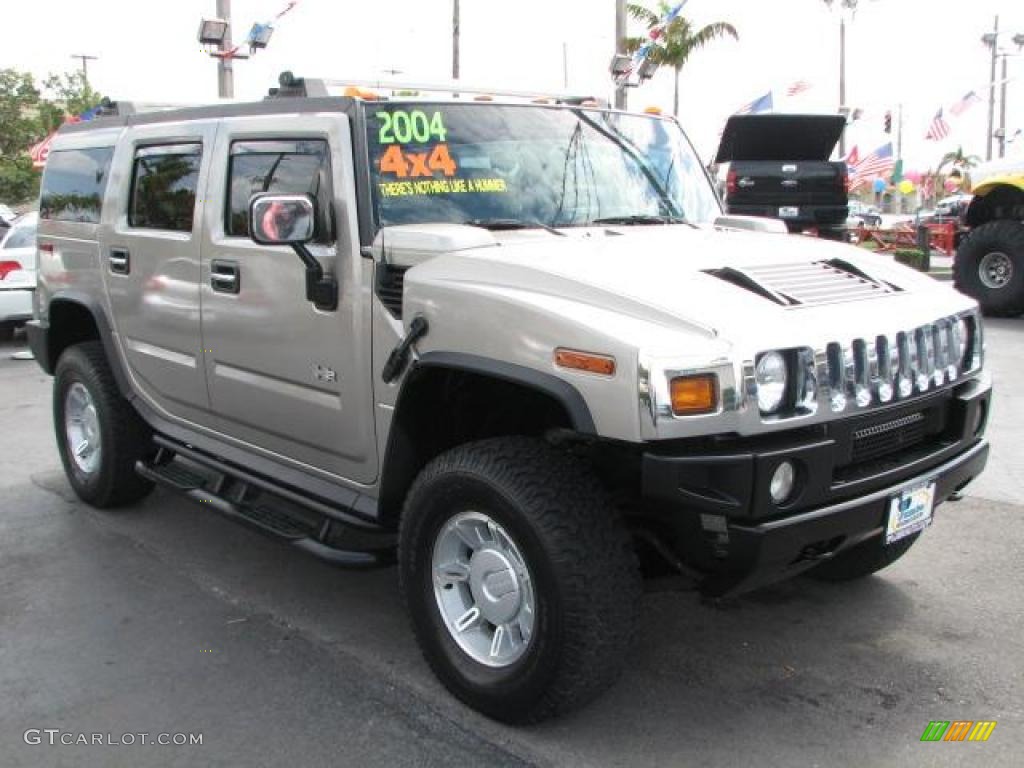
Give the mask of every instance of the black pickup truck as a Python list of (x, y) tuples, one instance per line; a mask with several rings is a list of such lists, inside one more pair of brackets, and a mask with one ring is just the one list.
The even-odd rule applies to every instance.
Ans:
[(720, 143), (716, 163), (729, 163), (725, 203), (729, 213), (783, 219), (791, 233), (817, 227), (821, 236), (841, 240), (848, 213), (848, 173), (845, 161), (829, 162), (830, 157), (844, 127), (845, 118), (838, 115), (807, 115), (774, 114), (770, 115), (735, 115), (728, 120)]

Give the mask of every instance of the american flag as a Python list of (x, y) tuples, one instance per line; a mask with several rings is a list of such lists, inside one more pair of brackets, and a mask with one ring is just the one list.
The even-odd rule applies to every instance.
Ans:
[(936, 114), (931, 123), (925, 138), (926, 140), (941, 141), (950, 135), (950, 127), (943, 116), (943, 111), (941, 108)]
[(791, 85), (787, 90), (787, 97), (794, 97), (811, 89), (812, 88), (812, 84), (804, 80), (798, 80)]
[(757, 114), (773, 110), (773, 104), (772, 91), (769, 92), (737, 110), (734, 114), (739, 115)]
[(879, 177), (891, 172), (895, 164), (893, 153), (893, 146), (891, 142), (883, 145), (861, 160), (855, 165), (850, 180), (850, 188), (854, 189), (871, 179)]
[(959, 117), (964, 113), (972, 106), (976, 103), (980, 102), (981, 98), (972, 90), (966, 94), (963, 98), (950, 107), (950, 112), (955, 116)]

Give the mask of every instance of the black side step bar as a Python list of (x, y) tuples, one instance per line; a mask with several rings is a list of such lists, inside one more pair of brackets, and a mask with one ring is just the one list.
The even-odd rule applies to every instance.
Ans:
[(251, 476), (184, 446), (180, 447), (187, 456), (178, 457), (177, 446), (171, 448), (158, 438), (160, 446), (155, 458), (149, 462), (139, 461), (134, 468), (140, 476), (175, 491), (216, 511), (228, 518), (288, 543), (334, 565), (350, 569), (365, 569), (388, 566), (395, 562), (395, 533), (311, 499), (305, 498), (293, 490), (278, 487), (268, 480)]

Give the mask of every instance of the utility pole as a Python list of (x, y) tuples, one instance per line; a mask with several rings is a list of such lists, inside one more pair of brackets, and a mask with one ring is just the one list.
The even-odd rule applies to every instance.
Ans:
[(995, 18), (994, 27), (991, 40), (991, 64), (990, 87), (988, 119), (988, 125), (986, 141), (986, 160), (991, 162), (993, 153), (994, 116), (995, 112), (996, 88), (996, 80), (998, 49), (999, 19), (998, 14)]
[[(849, 116), (849, 112), (846, 102), (846, 31), (845, 16), (841, 7), (840, 9), (840, 75), (839, 92), (840, 112), (844, 115), (844, 120)], [(839, 156), (845, 158), (846, 156), (846, 127), (845, 123), (843, 129), (840, 135), (839, 148)]]
[[(626, 4), (626, 0), (616, 0), (615, 19), (615, 26), (616, 54), (626, 54), (626, 29), (627, 23)], [(616, 85), (615, 94), (615, 108), (623, 110), (627, 107), (626, 85)]]
[(83, 79), (83, 85), (88, 86), (88, 62), (98, 60), (97, 56), (81, 54), (72, 54), (71, 58), (80, 60)]
[[(223, 56), (218, 59), (218, 93), (220, 98), (233, 98), (234, 94), (233, 81), (233, 64), (230, 58)], [(218, 47), (223, 54), (229, 51), (233, 48), (231, 33), (231, 5), (230, 0), (216, 0), (217, 17), (224, 20), (227, 24), (224, 38)]]
[(903, 133), (903, 106), (901, 102), (898, 106), (898, 118), (897, 141), (897, 158), (898, 160), (902, 159)]
[(1005, 158), (1006, 138), (1007, 98), (1007, 83), (1008, 79), (1007, 54), (1002, 55), (1001, 90), (1000, 125), (998, 134), (999, 138), (999, 158)]
[(453, 80), (458, 80), (460, 76), (460, 0), (453, 0), (452, 42), (452, 74)]

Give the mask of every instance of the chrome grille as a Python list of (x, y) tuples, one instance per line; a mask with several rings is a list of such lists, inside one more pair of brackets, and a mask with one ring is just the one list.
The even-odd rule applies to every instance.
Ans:
[(835, 413), (854, 412), (920, 395), (954, 382), (981, 367), (979, 324), (974, 316), (967, 316), (961, 324), (959, 317), (944, 318), (930, 324), (886, 335), (829, 342), (818, 349), (804, 348), (796, 350), (797, 389), (791, 412), (765, 418), (772, 421), (822, 411)]
[(772, 293), (786, 300), (789, 305), (809, 306), (873, 298), (894, 293), (896, 289), (888, 285), (874, 280), (842, 262), (822, 261), (813, 263), (746, 267), (742, 272)]

